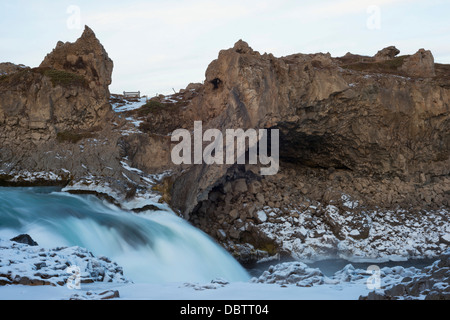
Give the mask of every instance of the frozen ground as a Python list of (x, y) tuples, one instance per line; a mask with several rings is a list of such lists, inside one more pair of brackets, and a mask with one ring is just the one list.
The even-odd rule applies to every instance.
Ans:
[[(114, 299), (131, 300), (227, 300), (231, 301), (246, 300), (357, 300), (361, 296), (367, 296), (374, 288), (374, 284), (384, 289), (400, 284), (405, 278), (414, 279), (423, 275), (422, 271), (413, 267), (407, 268), (400, 267), (384, 268), (378, 270), (379, 282), (373, 281), (375, 272), (354, 268), (351, 264), (330, 276), (324, 275), (320, 269), (310, 267), (300, 262), (288, 262), (271, 266), (263, 274), (248, 281), (229, 282), (223, 279), (217, 279), (207, 283), (166, 282), (161, 284), (127, 282), (122, 275), (122, 269), (105, 257), (97, 258), (83, 248), (62, 248), (49, 250), (2, 240), (1, 245), (0, 273), (4, 281), (0, 285), (0, 300), (41, 300), (98, 299), (108, 296)], [(80, 289), (76, 290), (67, 286), (70, 275), (67, 269), (72, 264), (80, 265), (82, 281)], [(30, 286), (44, 280), (47, 285)]]
[(310, 288), (304, 288), (293, 286), (283, 287), (275, 285), (249, 283), (241, 282), (239, 283), (233, 283), (221, 288), (205, 290), (195, 290), (194, 288), (185, 286), (183, 283), (155, 284), (100, 285), (88, 285), (82, 286), (82, 290), (78, 291), (70, 290), (66, 287), (38, 287), (18, 286), (0, 287), (0, 299), (5, 300), (66, 300), (71, 298), (74, 294), (85, 295), (87, 291), (100, 292), (110, 290), (119, 290), (121, 300), (226, 300), (230, 301), (247, 300), (347, 300), (356, 300), (362, 295), (366, 295), (370, 292), (365, 285), (351, 284), (343, 286), (334, 286), (330, 285), (318, 286)]

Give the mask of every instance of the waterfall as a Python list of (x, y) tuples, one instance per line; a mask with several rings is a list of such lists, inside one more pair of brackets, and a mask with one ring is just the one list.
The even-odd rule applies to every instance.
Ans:
[(9, 239), (20, 234), (29, 234), (41, 247), (50, 248), (65, 246), (78, 246), (89, 249), (95, 256), (106, 256), (122, 266), (126, 277), (135, 282), (152, 283), (181, 282), (208, 282), (216, 278), (223, 278), (229, 281), (246, 281), (250, 278), (247, 273), (233, 257), (206, 235), (169, 211), (149, 212), (138, 214), (127, 212), (92, 195), (73, 195), (61, 192), (54, 188), (0, 188), (0, 238)]

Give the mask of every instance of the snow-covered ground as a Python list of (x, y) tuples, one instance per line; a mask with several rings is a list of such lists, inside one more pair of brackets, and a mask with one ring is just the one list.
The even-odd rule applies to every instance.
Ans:
[[(330, 276), (324, 275), (320, 269), (310, 267), (300, 262), (290, 262), (273, 265), (261, 275), (245, 282), (229, 282), (223, 279), (216, 279), (208, 283), (172, 283), (168, 282), (160, 284), (146, 283), (133, 283), (123, 277), (122, 269), (115, 263), (104, 257), (96, 258), (88, 250), (77, 247), (47, 250), (43, 248), (1, 240), (0, 279), (0, 300), (55, 300), (80, 299), (100, 299), (105, 296), (125, 300), (227, 300), (231, 301), (250, 300), (356, 300), (377, 288), (388, 288), (400, 283), (406, 278), (413, 279), (422, 275), (422, 271), (413, 267), (408, 268), (398, 267), (365, 270), (357, 269), (350, 265)], [(69, 269), (71, 265), (79, 266), (82, 283), (78, 289), (67, 285), (72, 274)], [(45, 281), (46, 285), (39, 285), (38, 281)]]
[[(356, 269), (349, 265), (330, 278), (324, 277), (318, 269), (307, 268), (303, 275), (299, 277), (298, 263), (275, 266), (259, 279), (253, 279), (248, 282), (237, 282), (220, 284), (214, 283), (205, 284), (191, 283), (167, 283), (163, 284), (131, 283), (126, 284), (114, 283), (110, 284), (100, 283), (82, 285), (81, 290), (71, 290), (66, 287), (38, 287), (12, 286), (0, 287), (0, 299), (29, 300), (39, 299), (50, 300), (70, 299), (74, 294), (85, 297), (94, 296), (106, 291), (118, 291), (121, 300), (226, 300), (231, 301), (246, 300), (256, 301), (267, 300), (271, 301), (280, 300), (357, 300), (362, 296), (367, 296), (373, 289), (367, 285), (370, 275), (367, 271)], [(400, 283), (406, 277), (416, 277), (421, 274), (419, 270), (411, 268), (394, 267), (396, 268), (384, 268), (380, 270), (382, 288), (389, 287)], [(299, 268), (304, 272), (305, 268)]]
[(136, 110), (140, 108), (147, 103), (147, 97), (142, 97), (144, 98), (136, 99), (136, 101), (130, 101), (124, 100), (123, 102), (117, 103), (113, 103), (112, 106), (114, 111), (118, 113)]
[(294, 286), (290, 286), (285, 288), (275, 285), (259, 284), (241, 282), (239, 283), (233, 283), (221, 288), (200, 291), (180, 283), (156, 284), (99, 285), (88, 285), (82, 286), (82, 290), (70, 290), (65, 287), (38, 287), (18, 286), (0, 287), (0, 299), (5, 300), (69, 300), (74, 294), (85, 295), (88, 291), (101, 293), (107, 290), (118, 290), (120, 295), (119, 300), (225, 300), (230, 301), (249, 300), (253, 301), (270, 300), (358, 300), (361, 295), (367, 295), (369, 291), (364, 285), (351, 284), (344, 286), (318, 286), (310, 288), (303, 288)]

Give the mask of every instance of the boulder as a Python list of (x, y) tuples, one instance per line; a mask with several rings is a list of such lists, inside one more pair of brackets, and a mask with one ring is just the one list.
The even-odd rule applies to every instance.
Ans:
[(425, 300), (450, 300), (450, 287), (449, 283), (450, 275), (449, 263), (450, 255), (450, 251), (448, 251), (443, 255), (432, 265), (423, 269), (424, 272), (413, 278), (404, 278), (401, 284), (398, 284), (384, 290), (384, 292), (371, 293), (366, 297), (360, 297), (364, 300), (397, 300), (400, 298), (405, 300), (418, 299), (425, 296)]
[(25, 244), (31, 246), (38, 246), (38, 243), (33, 240), (28, 234), (23, 234), (21, 235), (20, 235), (11, 239), (10, 241), (18, 243)]
[(383, 49), (378, 52), (375, 56), (375, 60), (377, 61), (381, 61), (390, 60), (394, 58), (399, 54), (400, 54), (400, 50), (399, 50), (394, 46), (390, 46), (388, 47)]
[(231, 219), (234, 220), (236, 220), (239, 216), (239, 211), (235, 209), (234, 209), (232, 210), (231, 210), (229, 214)]
[(424, 78), (428, 78), (436, 76), (435, 67), (435, 63), (433, 54), (429, 50), (421, 49), (416, 53), (405, 60), (401, 69), (403, 71), (410, 76)]
[(248, 191), (248, 186), (245, 179), (238, 179), (234, 184), (234, 185), (233, 189), (235, 194), (238, 194), (243, 193)]

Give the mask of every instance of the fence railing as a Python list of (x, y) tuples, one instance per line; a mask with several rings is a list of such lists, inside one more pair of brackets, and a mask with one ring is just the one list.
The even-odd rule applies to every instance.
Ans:
[(141, 92), (139, 91), (137, 92), (123, 92), (124, 99), (125, 98), (140, 98), (141, 96)]

